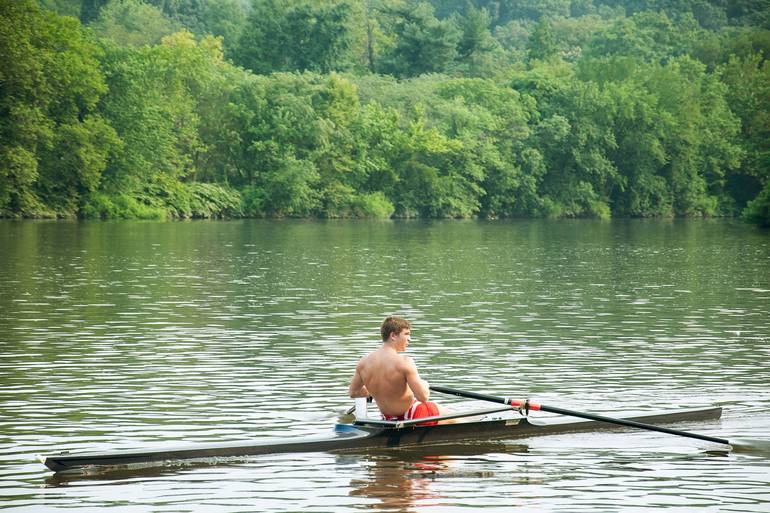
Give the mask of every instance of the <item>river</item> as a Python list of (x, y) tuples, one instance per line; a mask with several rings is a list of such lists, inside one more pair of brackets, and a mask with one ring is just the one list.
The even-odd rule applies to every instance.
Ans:
[[(0, 508), (14, 511), (215, 512), (258, 511), (581, 511), (770, 512), (770, 453), (730, 452), (706, 442), (653, 432), (626, 430), (510, 440), (448, 451), (384, 450), (355, 454), (315, 453), (252, 457), (237, 461), (108, 474), (54, 475), (35, 459), (37, 453), (165, 446), (183, 443), (327, 434), (351, 403), (345, 391), (358, 357), (378, 346), (378, 325), (387, 314), (402, 314), (414, 322), (409, 353), (429, 382), (482, 392), (529, 398), (551, 405), (609, 415), (716, 404), (724, 407), (722, 420), (676, 425), (680, 429), (726, 438), (743, 437), (770, 440), (770, 234), (739, 222), (722, 220), (506, 221), (248, 221), (142, 222), (0, 221)], [(451, 408), (472, 406), (466, 399), (434, 397)]]

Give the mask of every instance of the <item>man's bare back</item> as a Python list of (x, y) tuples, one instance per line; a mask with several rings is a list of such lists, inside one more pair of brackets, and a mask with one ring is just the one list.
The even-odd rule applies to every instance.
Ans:
[[(411, 326), (409, 322), (397, 317), (387, 317), (381, 327), (381, 331), (383, 342), (381, 347), (365, 356), (359, 361), (349, 388), (349, 397), (373, 397), (384, 416), (394, 418), (403, 417), (416, 401), (428, 403), (430, 395), (429, 383), (419, 376), (415, 363), (409, 356), (398, 354), (405, 351), (409, 345), (411, 334)], [(442, 415), (447, 411), (433, 403), (429, 403)], [(414, 413), (424, 418), (425, 413)]]
[(368, 393), (362, 393), (361, 396), (371, 395), (375, 400), (382, 414), (388, 416), (400, 416), (410, 408), (416, 399), (422, 402), (427, 402), (429, 398), (429, 391), (427, 383), (420, 378), (415, 365), (410, 357), (398, 354), (397, 349), (383, 343), (383, 346), (364, 357), (359, 361), (351, 388), (352, 393), (355, 385), (359, 383), (355, 376), (360, 377), (360, 382)]

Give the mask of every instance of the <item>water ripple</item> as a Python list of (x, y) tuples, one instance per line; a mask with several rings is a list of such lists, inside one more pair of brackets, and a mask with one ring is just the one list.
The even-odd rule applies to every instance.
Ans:
[[(48, 451), (152, 447), (181, 443), (325, 434), (350, 402), (346, 387), (359, 356), (378, 346), (378, 321), (396, 311), (415, 321), (410, 354), (431, 382), (503, 395), (517, 395), (568, 408), (607, 414), (718, 404), (726, 409), (720, 422), (688, 424), (680, 428), (717, 436), (770, 439), (770, 371), (764, 363), (770, 356), (770, 244), (747, 226), (728, 223), (566, 222), (457, 223), (249, 222), (220, 223), (0, 223), (4, 267), (0, 268), (0, 484), (4, 510), (38, 511), (52, 505), (73, 510), (234, 511), (486, 510), (557, 511), (638, 511), (653, 507), (675, 511), (768, 511), (770, 470), (766, 455), (707, 453), (702, 443), (655, 433), (627, 431), (538, 438), (466, 447), (459, 453), (439, 455), (408, 451), (337, 454), (274, 455), (217, 465), (192, 465), (124, 475), (85, 475), (62, 481), (34, 461), (34, 454)], [(456, 398), (441, 399), (457, 409), (468, 404)]]

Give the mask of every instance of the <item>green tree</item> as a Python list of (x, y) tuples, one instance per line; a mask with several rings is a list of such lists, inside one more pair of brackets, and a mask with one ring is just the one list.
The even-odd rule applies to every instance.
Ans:
[(735, 209), (725, 187), (727, 179), (738, 167), (742, 153), (736, 143), (738, 122), (726, 103), (725, 90), (712, 75), (707, 74), (703, 65), (689, 58), (678, 58), (665, 65), (644, 63), (636, 59), (626, 57), (581, 62), (579, 78), (600, 83), (611, 101), (606, 107), (613, 130), (616, 146), (608, 155), (617, 167), (622, 178), (613, 194), (613, 210), (620, 214), (641, 216), (656, 215), (712, 215), (730, 213)]
[(44, 9), (50, 10), (62, 16), (70, 16), (78, 18), (80, 17), (82, 0), (37, 0), (40, 7)]
[(208, 0), (144, 0), (148, 3), (156, 7), (169, 19), (181, 27), (183, 27), (193, 33), (202, 35), (207, 32), (205, 28), (204, 11), (211, 2)]
[(184, 181), (194, 181), (199, 167), (205, 171), (214, 159), (202, 134), (210, 134), (212, 129), (204, 132), (201, 119), (226, 105), (227, 92), (222, 81), (229, 76), (228, 65), (224, 63), (220, 41), (208, 36), (197, 43), (189, 32), (181, 32), (163, 39), (162, 44), (135, 49), (106, 43), (103, 65), (107, 75), (110, 93), (101, 104), (103, 114), (126, 143), (124, 149), (107, 167), (102, 191), (111, 195), (128, 195), (136, 200), (183, 217), (194, 215), (189, 192), (185, 190)]
[(487, 6), (490, 12), (497, 12), (497, 23), (503, 24), (515, 19), (529, 20), (534, 21), (541, 19), (543, 16), (560, 17), (569, 17), (572, 0), (487, 0), (479, 2), (481, 7)]
[(99, 17), (90, 24), (91, 28), (99, 35), (112, 40), (122, 45), (140, 46), (159, 43), (164, 36), (169, 35), (175, 31), (175, 27), (171, 21), (165, 17), (159, 9), (140, 0), (110, 0), (100, 11)]
[(247, 19), (247, 13), (239, 0), (219, 0), (206, 2), (203, 7), (201, 15), (202, 34), (210, 34), (222, 37), (224, 42), (224, 51), (226, 56), (231, 57), (234, 53), (238, 42), (245, 28)]
[(462, 143), (462, 152), (458, 153), (455, 174), (466, 175), (465, 182), (472, 185), (479, 184), (485, 193), (478, 195), (474, 186), (470, 188), (470, 196), (478, 201), (478, 208), (470, 211), (472, 215), (480, 214), (486, 217), (513, 217), (531, 213), (538, 176), (527, 174), (530, 169), (526, 164), (531, 154), (528, 150), (527, 141), (531, 135), (529, 123), (534, 114), (533, 105), (516, 92), (505, 86), (500, 86), (489, 80), (471, 79), (456, 79), (443, 82), (437, 86), (437, 95), (446, 100), (437, 116), (445, 134)]
[(547, 116), (537, 128), (546, 162), (547, 172), (542, 179), (541, 195), (547, 200), (544, 213), (558, 217), (608, 217), (610, 213), (609, 202), (610, 195), (621, 179), (616, 166), (608, 154), (617, 146), (611, 121), (612, 101), (608, 94), (592, 82), (578, 82), (564, 85), (556, 91), (549, 108), (542, 111)]
[(96, 111), (97, 103), (106, 90), (97, 59), (98, 49), (81, 31), (77, 20), (40, 10), (32, 0), (0, 1), (0, 53), (5, 57), (0, 77), (0, 112), (4, 113), (0, 119), (0, 214), (5, 215), (74, 215), (84, 193), (94, 189), (100, 182), (102, 172), (111, 153), (118, 143), (114, 133)]
[(556, 55), (557, 51), (556, 43), (550, 22), (547, 18), (542, 17), (536, 25), (530, 37), (528, 47), (528, 56), (530, 60), (546, 60), (551, 58)]
[(770, 183), (767, 183), (757, 196), (749, 202), (744, 212), (744, 216), (749, 220), (756, 223), (765, 228), (770, 227)]
[(439, 73), (447, 71), (453, 66), (457, 55), (457, 46), (460, 39), (460, 33), (453, 20), (440, 21), (433, 16), (433, 10), (430, 4), (414, 0), (408, 0), (404, 4), (387, 8), (387, 16), (390, 17), (395, 41), (393, 47), (381, 59), (379, 70), (400, 77), (410, 77), (428, 73)]
[(599, 31), (585, 49), (584, 56), (591, 58), (597, 58), (611, 56), (626, 56), (638, 58), (647, 62), (663, 62), (673, 57), (684, 55), (690, 52), (694, 43), (699, 40), (702, 30), (691, 15), (682, 16), (673, 21), (664, 13), (645, 11), (636, 14), (629, 18), (621, 18), (605, 29)]
[(493, 54), (500, 46), (492, 36), (489, 29), (491, 21), (490, 17), (486, 9), (476, 9), (471, 2), (467, 0), (464, 15), (456, 18), (456, 23), (461, 33), (457, 48), (457, 66), (466, 76), (487, 75), (491, 73), (495, 64)]
[(252, 197), (255, 203), (253, 207), (256, 213), (262, 213), (275, 217), (305, 217), (316, 213), (319, 201), (317, 190), (315, 186), (318, 179), (318, 174), (313, 163), (307, 160), (298, 160), (288, 154), (280, 159), (277, 166), (268, 170), (261, 175), (259, 187), (255, 191)]
[(319, 3), (308, 0), (292, 0), (281, 2), (274, 0), (257, 0), (254, 5), (234, 56), (238, 63), (258, 73), (268, 73), (276, 71), (312, 71), (327, 72), (344, 69), (350, 65), (352, 59), (350, 53), (352, 32), (351, 19), (352, 7), (349, 0)]
[(80, 21), (85, 24), (89, 23), (98, 18), (101, 8), (106, 4), (108, 0), (81, 0), (80, 17)]
[[(727, 86), (726, 95), (730, 108), (741, 119), (741, 143), (746, 152), (746, 156), (740, 169), (728, 176), (727, 186), (740, 208), (754, 198), (754, 193), (764, 187), (764, 191), (754, 203), (750, 210), (756, 211), (762, 206), (767, 213), (767, 189), (770, 182), (770, 61), (765, 61), (761, 55), (755, 54), (743, 58), (732, 56), (727, 63), (719, 68), (718, 72), (721, 79)], [(758, 219), (767, 219), (766, 215), (752, 215)]]
[(577, 61), (582, 55), (584, 49), (598, 32), (606, 28), (610, 22), (595, 15), (588, 15), (584, 16), (568, 18), (549, 19), (555, 42), (558, 55), (562, 58), (569, 61)]
[(766, 29), (770, 29), (770, 11), (765, 0), (732, 0), (727, 2), (726, 12), (729, 19), (737, 24), (751, 25), (761, 27)]
[(399, 178), (394, 191), (395, 215), (401, 217), (422, 217), (453, 218), (469, 217), (477, 213), (480, 207), (479, 198), (483, 191), (478, 183), (484, 177), (463, 175), (452, 163), (461, 151), (462, 144), (441, 134), (439, 130), (427, 127), (423, 112), (418, 109), (414, 120), (409, 123), (399, 146), (398, 157), (393, 163), (396, 168)]
[(674, 197), (675, 213), (679, 215), (713, 215), (721, 213), (720, 199), (725, 175), (739, 166), (740, 153), (734, 142), (739, 130), (739, 123), (727, 106), (724, 96), (724, 89), (720, 87), (715, 77), (706, 75), (705, 66), (687, 57), (682, 57), (663, 67), (654, 68), (646, 75), (645, 86), (657, 96), (659, 108), (671, 119), (669, 130), (665, 133), (664, 144), (669, 158), (664, 172), (670, 181)]
[(726, 2), (722, 0), (625, 0), (621, 2), (600, 2), (605, 3), (621, 4), (628, 16), (644, 11), (661, 12), (673, 19), (684, 16), (693, 16), (704, 28), (717, 29), (727, 24)]
[(239, 183), (246, 185), (246, 210), (254, 215), (300, 216), (309, 215), (336, 217), (352, 215), (354, 207), (366, 210), (358, 194), (377, 192), (365, 190), (366, 177), (357, 162), (360, 142), (352, 131), (359, 121), (359, 103), (353, 84), (337, 75), (325, 76), (312, 73), (277, 73), (246, 81), (234, 97), (240, 108), (233, 110), (233, 130), (240, 138), (236, 153), (240, 174)]

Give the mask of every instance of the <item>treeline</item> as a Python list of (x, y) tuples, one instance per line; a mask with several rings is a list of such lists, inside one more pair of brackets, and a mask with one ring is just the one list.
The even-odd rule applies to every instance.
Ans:
[(137, 218), (269, 216), (326, 217), (477, 217), (744, 216), (770, 225), (770, 63), (770, 11), (765, 2), (696, 1), (496, 0), (422, 2), (413, 0), (152, 0), (0, 0), (0, 215), (8, 217), (66, 217)]

